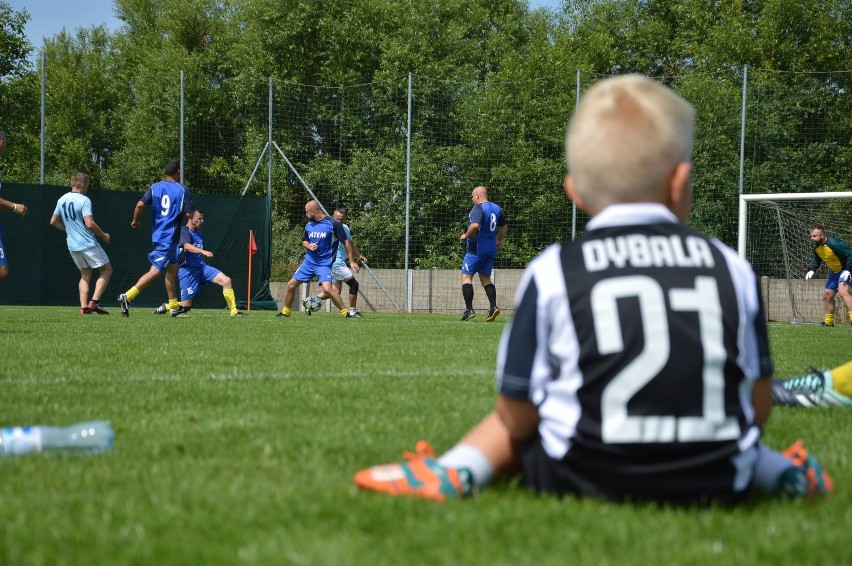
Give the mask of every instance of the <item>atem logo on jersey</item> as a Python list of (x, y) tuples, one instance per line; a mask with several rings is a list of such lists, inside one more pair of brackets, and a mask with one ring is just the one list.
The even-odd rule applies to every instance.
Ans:
[(314, 239), (322, 239), (326, 238), (329, 234), (326, 232), (310, 232), (309, 234), (309, 238)]
[(693, 236), (682, 237), (677, 235), (665, 236), (650, 236), (639, 234), (588, 240), (581, 245), (585, 264), (588, 273), (605, 270), (612, 265), (617, 268), (631, 266), (636, 268), (659, 267), (714, 267), (714, 259), (708, 242), (701, 238)]

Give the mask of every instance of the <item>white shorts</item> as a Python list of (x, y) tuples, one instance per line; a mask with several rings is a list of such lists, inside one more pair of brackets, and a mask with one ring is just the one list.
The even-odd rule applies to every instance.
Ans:
[(354, 276), (350, 268), (344, 265), (340, 266), (332, 266), (332, 276), (334, 282), (342, 282), (350, 279), (354, 277)]
[(85, 250), (77, 251), (70, 251), (71, 256), (76, 266), (80, 269), (94, 269), (99, 268), (109, 263), (108, 257), (100, 244), (97, 244), (93, 247)]

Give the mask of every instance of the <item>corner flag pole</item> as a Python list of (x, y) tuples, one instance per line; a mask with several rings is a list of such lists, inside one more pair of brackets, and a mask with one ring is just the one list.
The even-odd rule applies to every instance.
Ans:
[(247, 311), (251, 312), (251, 291), (252, 269), (252, 258), (257, 249), (256, 243), (252, 229), (249, 233), (248, 254), (248, 286), (247, 307)]

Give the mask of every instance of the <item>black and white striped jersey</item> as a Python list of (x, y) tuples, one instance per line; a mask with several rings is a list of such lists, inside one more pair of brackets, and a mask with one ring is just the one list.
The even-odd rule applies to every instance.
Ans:
[(761, 433), (754, 424), (753, 381), (773, 373), (757, 280), (750, 265), (729, 248), (683, 225), (663, 206), (654, 204), (613, 205), (591, 220), (582, 239), (548, 247), (526, 270), (516, 297), (516, 314), (501, 341), (498, 359), (498, 390), (508, 397), (531, 400), (540, 410), (539, 438), (547, 454), (589, 477), (607, 477), (605, 481), (682, 482), (684, 489), (702, 489), (707, 482), (740, 492), (752, 478), (749, 464)]

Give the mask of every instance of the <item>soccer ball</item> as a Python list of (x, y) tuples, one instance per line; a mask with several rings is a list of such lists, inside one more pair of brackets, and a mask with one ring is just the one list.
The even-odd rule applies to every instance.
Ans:
[(303, 305), (304, 309), (307, 313), (316, 312), (320, 310), (322, 303), (321, 299), (315, 295), (310, 295), (303, 300)]

